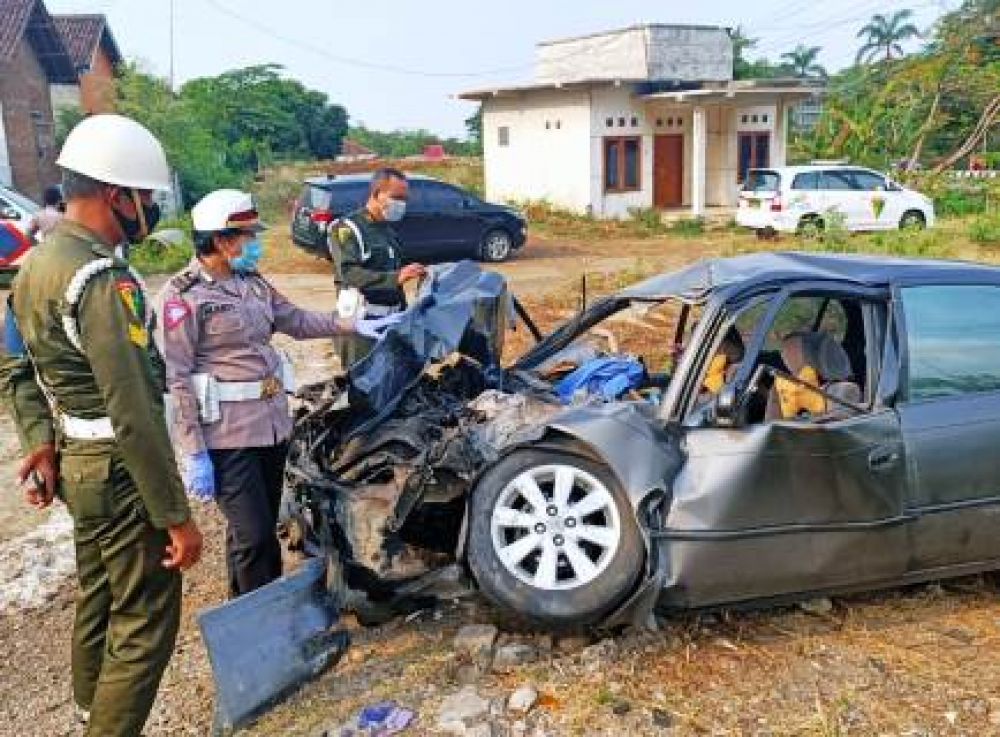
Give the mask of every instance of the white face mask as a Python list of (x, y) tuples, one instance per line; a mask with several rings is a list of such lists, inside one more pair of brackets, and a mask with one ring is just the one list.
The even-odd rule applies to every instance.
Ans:
[(405, 216), (407, 205), (406, 201), (393, 198), (389, 198), (384, 207), (383, 213), (386, 220), (390, 222), (396, 222), (400, 220)]

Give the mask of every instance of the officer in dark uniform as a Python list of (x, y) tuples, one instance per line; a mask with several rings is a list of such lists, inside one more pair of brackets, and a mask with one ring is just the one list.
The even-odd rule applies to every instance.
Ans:
[[(427, 270), (420, 264), (401, 265), (401, 243), (391, 223), (401, 220), (405, 214), (408, 197), (408, 185), (405, 175), (397, 169), (385, 168), (373, 172), (368, 200), (364, 207), (334, 222), (331, 227), (329, 245), (334, 262), (336, 282), (340, 290), (356, 288), (364, 298), (366, 319), (385, 318), (406, 308), (406, 300), (403, 285), (409, 281), (423, 277)], [(357, 334), (339, 336), (336, 340), (342, 367), (345, 371), (369, 352), (374, 341)]]
[(73, 518), (79, 590), (72, 639), (73, 694), (78, 708), (89, 717), (87, 735), (94, 737), (139, 737), (152, 704), (164, 669), (171, 655), (180, 621), (182, 591), (180, 571), (197, 562), (203, 540), (191, 516), (168, 437), (163, 412), (164, 366), (150, 339), (152, 314), (141, 279), (119, 255), (118, 246), (145, 239), (159, 215), (150, 190), (170, 188), (170, 179), (164, 151), (154, 136), (140, 124), (118, 115), (94, 115), (79, 123), (66, 138), (59, 159), (68, 206), (65, 218), (29, 256), (14, 281), (9, 304), (7, 354), (0, 363), (0, 391), (13, 417), (27, 458), (19, 471), (20, 480), (36, 477), (39, 485), (27, 493), (29, 504), (46, 508), (57, 492)]

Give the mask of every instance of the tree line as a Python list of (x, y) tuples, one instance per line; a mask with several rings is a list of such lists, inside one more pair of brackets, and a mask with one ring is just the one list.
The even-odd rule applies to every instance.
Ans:
[[(875, 15), (857, 33), (860, 45), (853, 65), (831, 76), (817, 61), (822, 47), (799, 45), (774, 63), (765, 58), (750, 59), (756, 41), (739, 28), (733, 33), (735, 56), (734, 75), (737, 79), (793, 76), (826, 80), (822, 114), (815, 129), (796, 133), (791, 148), (797, 158), (842, 158), (883, 168), (895, 166), (910, 169), (925, 167), (939, 172), (978, 156), (985, 165), (1000, 169), (1000, 0), (965, 0), (959, 8), (942, 16), (927, 33), (916, 27), (911, 10)], [(923, 42), (917, 51), (906, 54), (902, 44), (916, 40)]]

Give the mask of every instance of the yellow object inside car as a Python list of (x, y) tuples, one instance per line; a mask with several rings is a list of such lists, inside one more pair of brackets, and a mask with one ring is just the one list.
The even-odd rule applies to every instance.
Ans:
[[(779, 400), (782, 419), (793, 419), (799, 417), (804, 413), (810, 415), (817, 415), (824, 414), (827, 410), (827, 400), (818, 392), (785, 378), (777, 377), (774, 381)], [(810, 366), (805, 366), (797, 373), (797, 378), (812, 386), (819, 387), (820, 383), (818, 371)]]
[(703, 388), (712, 394), (717, 394), (721, 390), (725, 383), (726, 377), (726, 371), (729, 361), (728, 356), (720, 353), (716, 355), (711, 359), (706, 376), (703, 383)]

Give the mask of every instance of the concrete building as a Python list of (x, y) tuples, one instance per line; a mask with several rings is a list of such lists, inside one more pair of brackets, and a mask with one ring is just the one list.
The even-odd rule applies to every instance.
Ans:
[(493, 200), (546, 200), (558, 206), (599, 217), (626, 217), (634, 209), (686, 210), (698, 217), (711, 208), (735, 208), (739, 181), (751, 167), (785, 164), (789, 109), (819, 92), (815, 84), (799, 79), (733, 81), (733, 44), (728, 30), (717, 26), (647, 25), (540, 44), (537, 48), (535, 80), (527, 84), (493, 87), (465, 92), (458, 97), (482, 103), (486, 197)]
[(0, 183), (13, 187), (30, 197), (40, 199), (44, 187), (59, 181), (60, 175), (55, 165), (56, 158), (52, 96), (67, 92), (58, 88), (76, 86), (78, 78), (76, 70), (51, 17), (41, 0), (0, 0)]

